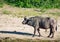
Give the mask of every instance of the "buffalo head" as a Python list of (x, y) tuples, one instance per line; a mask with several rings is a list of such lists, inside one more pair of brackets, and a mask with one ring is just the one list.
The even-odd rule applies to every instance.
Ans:
[(24, 19), (22, 23), (23, 24), (27, 24), (28, 20), (25, 16)]
[(24, 19), (22, 23), (23, 24), (28, 24), (31, 20), (26, 18), (25, 16)]

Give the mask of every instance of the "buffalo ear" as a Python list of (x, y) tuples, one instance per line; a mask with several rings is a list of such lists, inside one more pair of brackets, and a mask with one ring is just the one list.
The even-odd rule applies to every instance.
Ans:
[(25, 15), (24, 20), (27, 20), (26, 16)]
[(50, 18), (51, 17), (47, 17), (48, 21)]

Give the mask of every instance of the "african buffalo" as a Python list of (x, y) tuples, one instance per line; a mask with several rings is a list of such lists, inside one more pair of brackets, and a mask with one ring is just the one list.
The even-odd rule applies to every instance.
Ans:
[[(39, 31), (41, 30), (38, 28), (45, 29), (50, 29), (50, 32), (48, 36), (49, 37), (50, 37), (50, 35), (52, 39), (54, 37), (54, 33), (56, 29), (57, 31), (57, 22), (54, 18), (46, 17), (36, 16), (34, 17), (30, 17), (28, 20), (25, 16), (23, 21), (22, 24), (27, 24), (34, 27), (34, 33), (33, 38), (36, 32), (36, 29), (38, 31), (39, 35), (40, 37), (41, 35)], [(53, 36), (51, 36), (51, 35), (52, 35)]]

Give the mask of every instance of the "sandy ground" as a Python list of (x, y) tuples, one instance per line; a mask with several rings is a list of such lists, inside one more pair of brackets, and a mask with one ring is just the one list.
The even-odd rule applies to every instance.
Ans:
[(32, 37), (34, 29), (33, 28), (33, 27), (26, 25), (24, 25), (22, 24), (23, 18), (19, 18), (6, 15), (0, 15), (0, 38), (5, 37), (17, 38), (22, 39), (42, 39), (47, 40), (48, 39), (49, 40), (60, 39), (60, 19), (59, 17), (58, 21), (57, 25), (58, 23), (58, 29), (56, 33), (55, 31), (55, 37), (53, 38), (47, 38), (47, 37), (49, 33), (49, 28), (47, 32), (44, 31), (46, 30), (41, 29), (41, 32), (40, 30), (42, 37), (38, 37), (38, 33), (36, 31), (36, 36), (34, 37)]

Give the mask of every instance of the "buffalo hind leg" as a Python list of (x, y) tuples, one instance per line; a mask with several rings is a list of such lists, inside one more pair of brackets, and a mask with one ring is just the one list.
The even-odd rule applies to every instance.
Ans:
[(54, 36), (54, 31), (55, 33), (54, 28), (52, 28), (52, 34), (51, 38), (55, 37)]
[(41, 35), (40, 33), (39, 30), (40, 32), (39, 28), (37, 30), (39, 34), (39, 38)]
[(50, 32), (48, 36), (49, 38), (51, 36), (52, 32), (52, 28), (50, 28)]

